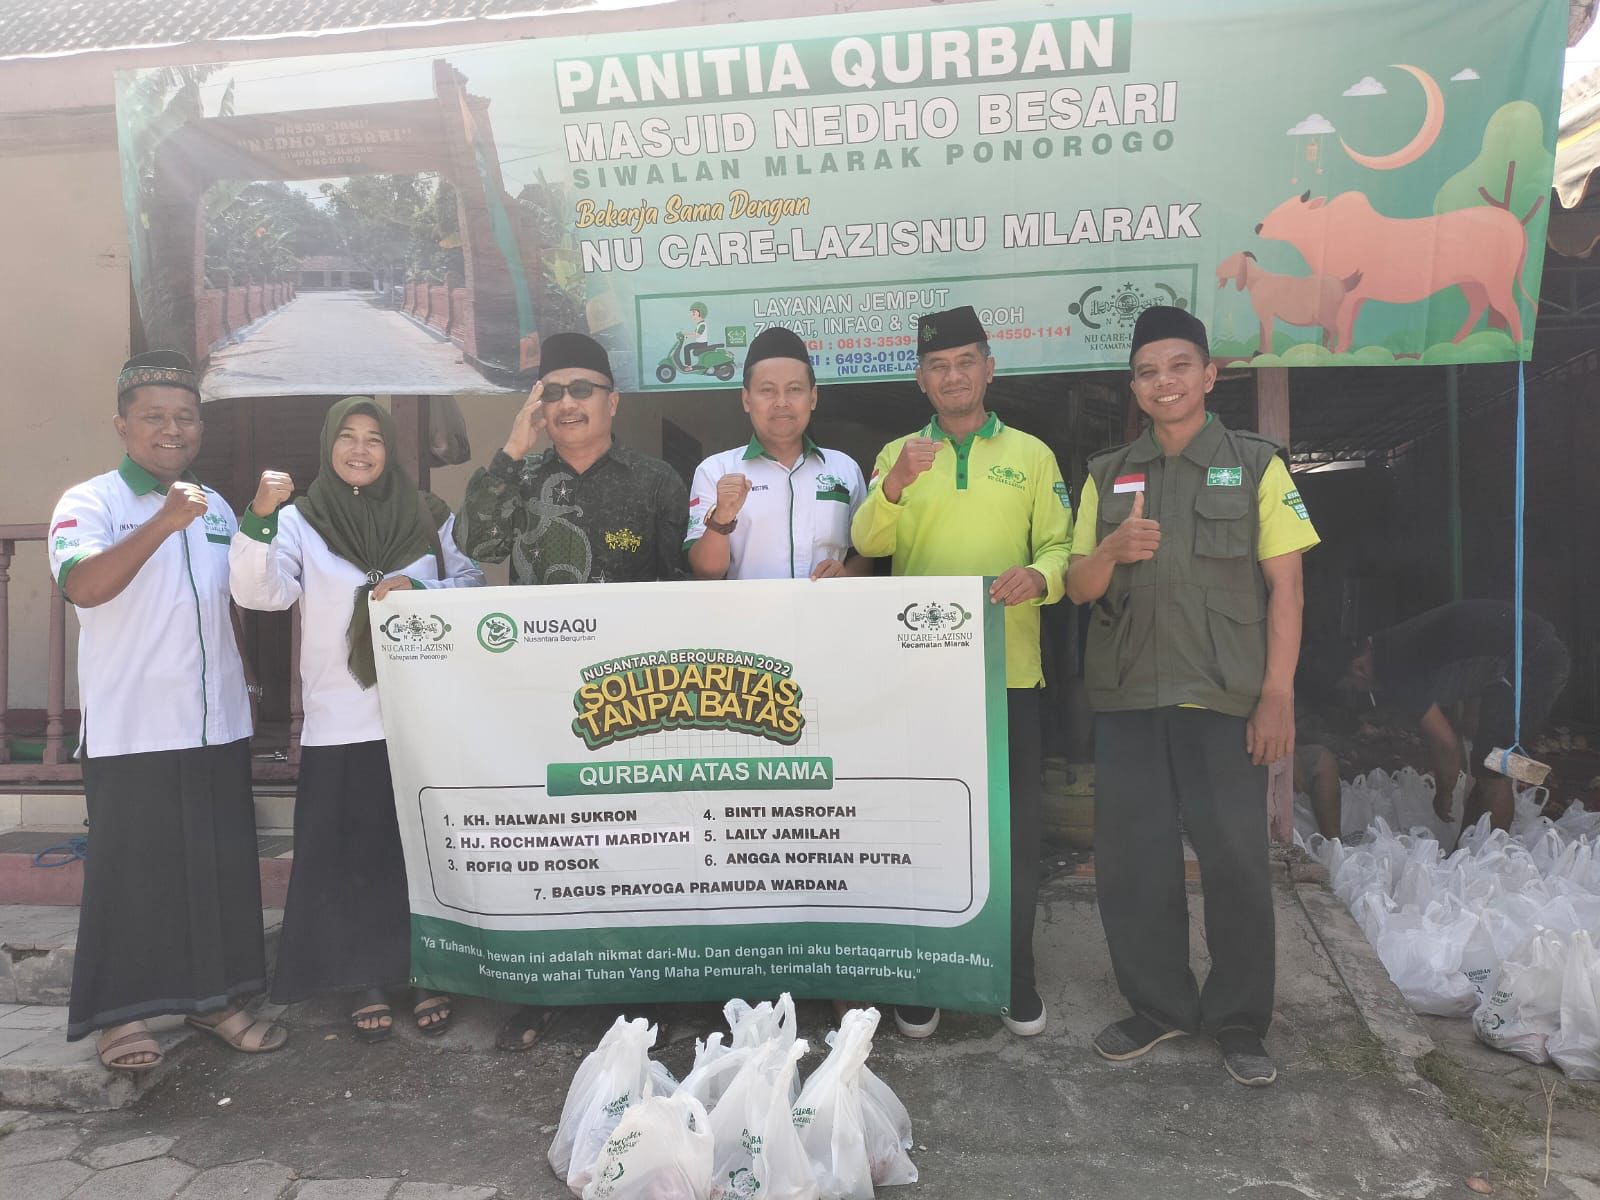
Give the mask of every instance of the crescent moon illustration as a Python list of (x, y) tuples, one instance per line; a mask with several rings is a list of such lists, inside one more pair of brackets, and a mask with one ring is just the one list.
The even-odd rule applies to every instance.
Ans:
[(1386, 155), (1370, 156), (1357, 152), (1341, 137), (1341, 144), (1349, 157), (1359, 164), (1375, 170), (1393, 170), (1409, 165), (1424, 155), (1434, 144), (1442, 128), (1445, 114), (1443, 97), (1437, 82), (1426, 72), (1416, 67), (1403, 64), (1391, 64), (1396, 68), (1407, 72), (1414, 76), (1422, 87), (1426, 98), (1426, 110), (1421, 128), (1412, 140), (1400, 149)]

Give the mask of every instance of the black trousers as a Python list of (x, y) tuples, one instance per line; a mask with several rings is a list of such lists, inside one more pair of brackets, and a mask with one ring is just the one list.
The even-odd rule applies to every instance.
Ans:
[(1011, 974), (1013, 995), (1036, 986), (1033, 939), (1039, 885), (1041, 761), (1040, 705), (1038, 689), (1008, 689), (1008, 722), (1010, 789), (1012, 914)]
[[(1099, 907), (1118, 986), (1134, 1011), (1168, 1028), (1212, 1031), (1243, 1025), (1264, 1036), (1271, 1019), (1275, 984), (1274, 913), (1269, 873), (1265, 767), (1253, 766), (1246, 751), (1246, 720), (1207, 710), (1172, 708), (1098, 714), (1096, 724), (1095, 874)], [(1186, 832), (1198, 858), (1203, 887), (1205, 935), (1213, 966), (1201, 990), (1190, 967), (1187, 904), (1182, 841)]]

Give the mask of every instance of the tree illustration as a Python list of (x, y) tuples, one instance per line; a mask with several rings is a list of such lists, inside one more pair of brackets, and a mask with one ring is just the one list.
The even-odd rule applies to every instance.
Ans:
[(1487, 204), (1509, 210), (1526, 226), (1538, 216), (1546, 200), (1554, 165), (1554, 154), (1546, 147), (1542, 116), (1537, 108), (1524, 100), (1505, 104), (1493, 114), (1485, 128), (1481, 150), (1472, 163), (1445, 182), (1436, 195), (1434, 212), (1441, 213)]

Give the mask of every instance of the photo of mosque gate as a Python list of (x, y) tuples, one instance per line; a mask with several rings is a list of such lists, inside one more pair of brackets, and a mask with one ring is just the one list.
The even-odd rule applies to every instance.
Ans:
[[(395, 301), (409, 317), (454, 340), (468, 362), (493, 383), (512, 384), (537, 361), (538, 310), (561, 299), (545, 294), (533, 214), (506, 195), (489, 119), (489, 99), (469, 94), (464, 77), (443, 59), (433, 63), (434, 96), (430, 99), (240, 116), (192, 117), (157, 142), (147, 167), (149, 180), (133, 233), (136, 285), (146, 345), (188, 348), (203, 369), (214, 349), (297, 295), (299, 280), (253, 281), (244, 287), (210, 288), (206, 276), (207, 190), (220, 181), (304, 181), (366, 176), (436, 174), (454, 190), (459, 223), (460, 277), (443, 282), (407, 280)], [(319, 364), (311, 360), (303, 364), (306, 385), (315, 385)]]

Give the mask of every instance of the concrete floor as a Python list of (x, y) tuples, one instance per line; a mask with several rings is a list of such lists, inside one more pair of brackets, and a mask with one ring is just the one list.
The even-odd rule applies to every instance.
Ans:
[[(1448, 1118), (1435, 1092), (1409, 1072), (1409, 1061), (1374, 1067), (1371, 1034), (1318, 929), (1288, 882), (1278, 885), (1278, 1016), (1268, 1042), (1281, 1067), (1276, 1087), (1246, 1090), (1226, 1077), (1214, 1044), (1202, 1037), (1167, 1043), (1143, 1061), (1119, 1066), (1098, 1060), (1088, 1042), (1100, 1025), (1125, 1014), (1111, 979), (1090, 883), (1062, 880), (1046, 885), (1037, 951), (1052, 1027), (1037, 1040), (1015, 1040), (992, 1018), (948, 1014), (934, 1040), (916, 1044), (881, 1031), (872, 1066), (900, 1094), (914, 1118), (919, 1184), (880, 1193), (903, 1200), (1099, 1197), (1165, 1200), (1461, 1196), (1466, 1177), (1492, 1170), (1478, 1133)], [(491, 1038), (505, 1007), (466, 999), (448, 1035), (430, 1042), (409, 1031), (373, 1048), (349, 1037), (342, 1004), (330, 999), (286, 1010), (293, 1041), (281, 1053), (252, 1059), (209, 1042), (191, 1049), (145, 1097), (122, 1111), (59, 1119), (53, 1127), (73, 1130), (76, 1159), (150, 1135), (173, 1139), (164, 1155), (198, 1170), (260, 1158), (284, 1165), (295, 1177), (349, 1181), (365, 1176), (493, 1187), (510, 1200), (551, 1200), (568, 1194), (544, 1160), (571, 1073), (615, 1014), (592, 1009), (573, 1014), (547, 1042), (522, 1056), (496, 1052)], [(718, 1026), (721, 1016), (707, 1006), (672, 1009), (672, 1042), (660, 1056), (681, 1076), (690, 1065), (694, 1037)], [(815, 1000), (801, 1004), (802, 1033), (820, 1047), (832, 1009)], [(291, 1183), (262, 1193), (288, 1197), (308, 1185)], [(1197, 967), (1204, 970), (1203, 946), (1195, 924)]]

